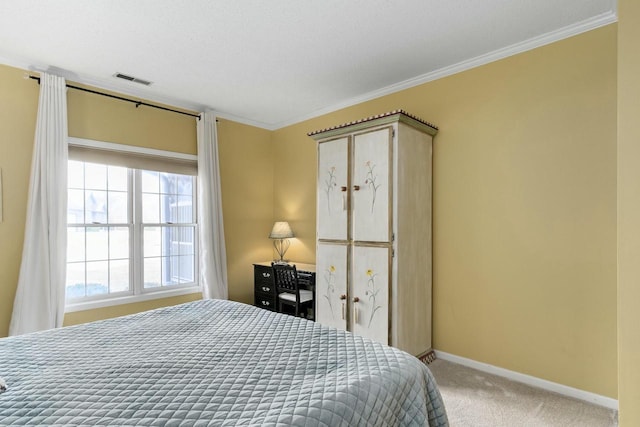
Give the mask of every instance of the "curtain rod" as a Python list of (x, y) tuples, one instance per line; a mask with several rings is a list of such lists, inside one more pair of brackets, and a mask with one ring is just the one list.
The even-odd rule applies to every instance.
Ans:
[[(136, 104), (136, 108), (142, 105), (163, 110), (190, 116), (198, 118), (200, 121), (200, 115), (193, 114), (181, 111), (160, 106), (147, 103), (140, 101), (113, 95), (106, 93), (84, 88), (68, 84), (66, 84), (66, 87), (103, 96), (112, 98)], [(34, 76), (29, 75), (29, 78), (35, 80), (40, 84), (40, 77)]]

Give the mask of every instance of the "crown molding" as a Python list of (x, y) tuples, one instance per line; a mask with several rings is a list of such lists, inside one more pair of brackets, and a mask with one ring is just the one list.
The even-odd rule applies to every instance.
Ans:
[(216, 117), (220, 118), (251, 126), (271, 131), (277, 130), (277, 127), (273, 124), (266, 123), (254, 120), (239, 116), (229, 113), (223, 112), (225, 111), (216, 110)]
[(138, 98), (187, 110), (197, 113), (210, 109), (204, 105), (166, 96), (155, 94), (150, 91), (135, 87), (128, 87), (134, 83), (122, 82), (114, 82), (109, 79), (99, 78), (77, 73), (64, 69), (39, 63), (34, 63), (24, 58), (8, 56), (0, 53), (0, 63), (6, 65), (25, 70), (34, 73), (40, 73), (44, 72), (56, 75), (65, 78), (67, 81), (91, 86), (95, 88), (114, 92), (131, 97)]
[(610, 11), (560, 29), (476, 57), (391, 85), (365, 94), (354, 97), (339, 103), (287, 121), (274, 124), (274, 130), (279, 129), (365, 102), (455, 74), (546, 45), (595, 29), (617, 22), (616, 0), (612, 0), (612, 7)]
[(38, 73), (45, 72), (57, 75), (63, 77), (68, 81), (85, 85), (91, 86), (98, 89), (105, 90), (155, 103), (163, 104), (198, 113), (205, 111), (215, 111), (217, 117), (252, 126), (269, 130), (275, 129), (272, 125), (265, 123), (249, 119), (222, 111), (216, 110), (205, 105), (200, 104), (165, 96), (154, 94), (152, 92), (134, 87), (128, 87), (129, 83), (117, 84), (106, 79), (101, 79), (75, 73), (67, 70), (29, 62), (29, 60), (23, 58), (7, 56), (0, 53), (0, 63), (5, 65), (24, 70), (29, 73)]
[(154, 94), (150, 91), (135, 87), (131, 87), (125, 82), (118, 84), (110, 80), (92, 77), (41, 64), (35, 64), (25, 58), (5, 56), (0, 51), (0, 63), (17, 68), (33, 72), (49, 72), (63, 77), (68, 80), (82, 84), (131, 96), (196, 112), (215, 110), (218, 117), (240, 123), (272, 131), (276, 130), (365, 102), (455, 74), (549, 44), (607, 25), (617, 22), (617, 0), (611, 0), (611, 10), (591, 18), (571, 25), (486, 54), (482, 55), (391, 85), (342, 101), (338, 103), (289, 120), (273, 123), (266, 123), (229, 113), (201, 104), (175, 98)]
[(183, 109), (198, 113), (205, 111), (215, 111), (217, 117), (260, 128), (270, 130), (276, 130), (272, 125), (221, 111), (215, 109), (208, 106), (171, 97), (155, 94), (151, 91), (144, 88), (128, 87), (130, 83), (124, 82), (113, 82), (110, 80), (97, 78), (75, 73), (70, 71), (54, 67), (50, 67), (40, 64), (32, 64), (27, 59), (5, 56), (0, 53), (0, 63), (8, 66), (25, 70), (28, 72), (37, 73), (47, 72), (64, 78), (68, 81), (82, 84), (128, 96)]

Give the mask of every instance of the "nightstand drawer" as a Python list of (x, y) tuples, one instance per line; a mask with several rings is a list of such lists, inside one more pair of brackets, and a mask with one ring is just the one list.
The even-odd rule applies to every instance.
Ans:
[(254, 282), (256, 286), (256, 291), (259, 286), (266, 285), (273, 287), (274, 282), (272, 275), (272, 268), (264, 266), (254, 266)]
[(271, 295), (274, 295), (275, 291), (275, 285), (272, 283), (260, 283), (256, 282), (254, 291), (256, 294), (259, 293), (263, 293)]
[(256, 292), (255, 295), (254, 305), (268, 310), (275, 311), (277, 310), (276, 301), (273, 294), (259, 293)]

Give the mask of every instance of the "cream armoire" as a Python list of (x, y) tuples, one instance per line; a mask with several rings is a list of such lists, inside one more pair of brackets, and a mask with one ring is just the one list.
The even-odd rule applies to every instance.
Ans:
[(318, 143), (317, 233), (316, 278), (316, 321), (365, 336), (400, 349), (417, 356), (423, 356), (431, 349), (432, 261), (432, 140), (437, 132), (436, 127), (401, 110), (392, 112), (309, 133)]

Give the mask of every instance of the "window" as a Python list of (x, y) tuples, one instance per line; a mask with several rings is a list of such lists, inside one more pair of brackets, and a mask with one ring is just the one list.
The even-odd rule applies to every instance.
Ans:
[(131, 276), (131, 244), (133, 233), (133, 224), (131, 220), (131, 172), (126, 168), (72, 161), (68, 163), (68, 210), (66, 299), (71, 302), (98, 296), (114, 295), (133, 291)]
[(144, 289), (195, 283), (195, 218), (194, 177), (189, 176), (149, 171), (137, 171), (141, 179), (141, 201), (143, 240), (143, 285)]
[(76, 305), (83, 306), (96, 302), (106, 305), (133, 300), (164, 296), (171, 291), (188, 290), (198, 286), (197, 265), (196, 179), (193, 175), (136, 168), (72, 159), (71, 152), (68, 167), (68, 220), (66, 297), (67, 307)]

